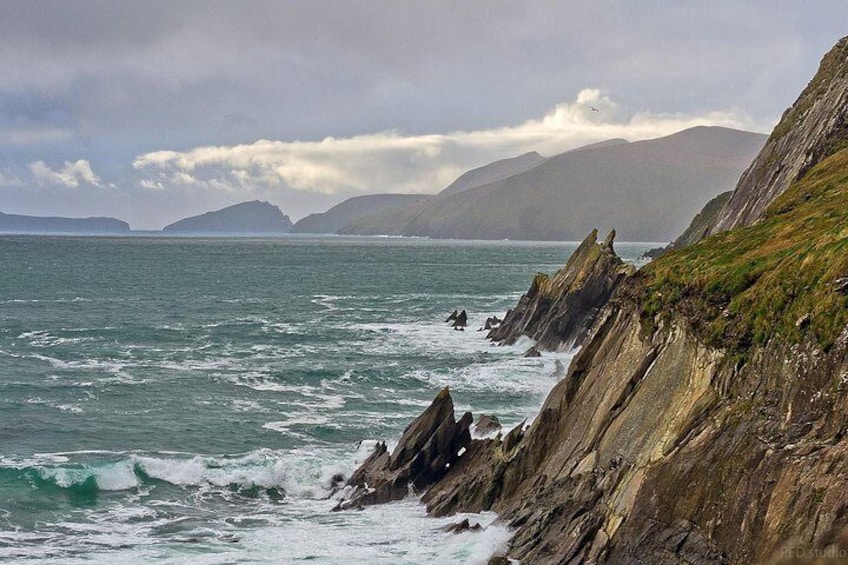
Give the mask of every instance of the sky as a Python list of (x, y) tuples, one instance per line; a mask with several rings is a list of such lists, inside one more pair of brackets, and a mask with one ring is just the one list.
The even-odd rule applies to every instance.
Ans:
[(248, 200), (270, 200), (294, 220), (325, 209), (351, 196), (380, 192), (436, 193), (469, 168), (533, 150), (549, 155), (608, 138), (648, 139), (697, 125), (717, 125), (767, 133), (812, 77), (823, 54), (848, 31), (848, 3), (841, 1), (585, 1), (247, 0), (233, 1), (3, 0), (0, 24), (0, 212), (37, 215), (110, 216), (129, 221), (133, 229), (154, 230), (180, 218)]

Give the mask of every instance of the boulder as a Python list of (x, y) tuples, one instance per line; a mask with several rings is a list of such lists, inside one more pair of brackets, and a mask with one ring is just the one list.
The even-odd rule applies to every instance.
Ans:
[(479, 418), (474, 427), (474, 435), (486, 435), (500, 431), (502, 427), (497, 417), (493, 415), (483, 414)]
[(390, 455), (385, 443), (379, 443), (374, 451), (353, 474), (348, 482), (349, 490), (346, 497), (340, 501), (334, 510), (342, 510), (401, 499), (407, 496), (411, 488), (416, 492), (421, 492), (444, 476), (472, 440), (469, 429), (473, 419), (471, 412), (466, 412), (459, 421), (455, 421), (454, 406), (447, 386), (436, 397), (430, 406), (406, 428), (394, 451)]

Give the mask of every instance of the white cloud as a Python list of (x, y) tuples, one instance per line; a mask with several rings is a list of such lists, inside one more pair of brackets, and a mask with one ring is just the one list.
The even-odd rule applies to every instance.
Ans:
[(100, 177), (94, 173), (88, 160), (81, 159), (74, 162), (69, 161), (65, 161), (61, 167), (54, 170), (43, 161), (37, 161), (30, 163), (29, 168), (37, 183), (41, 186), (62, 186), (71, 188), (75, 188), (82, 184), (86, 184), (100, 187), (102, 186)]
[(15, 174), (6, 170), (0, 169), (0, 187), (19, 187), (24, 186), (23, 181)]
[(698, 116), (644, 112), (624, 116), (616, 103), (596, 89), (583, 89), (574, 102), (559, 104), (543, 117), (514, 126), (484, 130), (425, 135), (404, 135), (398, 130), (338, 139), (331, 137), (318, 141), (281, 141), (261, 140), (247, 145), (199, 147), (185, 152), (159, 151), (136, 156), (133, 165), (144, 177), (140, 184), (147, 187), (189, 186), (221, 191), (255, 192), (282, 187), (309, 192), (329, 194), (378, 191), (432, 193), (444, 187), (463, 171), (499, 159), (534, 150), (548, 156), (586, 144), (613, 138), (636, 140), (663, 136), (697, 125), (718, 125), (742, 129), (754, 129), (751, 120), (741, 113), (713, 112)]

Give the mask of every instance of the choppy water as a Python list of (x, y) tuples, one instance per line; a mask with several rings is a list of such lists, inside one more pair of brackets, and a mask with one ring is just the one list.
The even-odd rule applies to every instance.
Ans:
[[(532, 417), (551, 385), (556, 355), (524, 360), (520, 354), (530, 342), (507, 348), (491, 346), (476, 329), (486, 317), (511, 308), (537, 271), (553, 272), (564, 263), (574, 244), (489, 243), (367, 238), (304, 238), (248, 239), (17, 237), (0, 237), (0, 561), (64, 563), (273, 563), (308, 561), (314, 563), (479, 563), (510, 538), (506, 528), (494, 524), (481, 533), (445, 534), (440, 527), (457, 519), (431, 519), (414, 498), (360, 512), (330, 513), (333, 474), (349, 474), (377, 439), (397, 440), (405, 425), (426, 407), (440, 388), (449, 384), (458, 409), (496, 414), (507, 427)], [(442, 321), (455, 307), (469, 310), (471, 331), (453, 332)], [(649, 245), (618, 244), (620, 255), (635, 260)], [(494, 514), (472, 517), (487, 526)]]

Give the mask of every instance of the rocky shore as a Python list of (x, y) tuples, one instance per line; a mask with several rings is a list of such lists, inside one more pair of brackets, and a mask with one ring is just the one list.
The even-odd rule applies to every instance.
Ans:
[(613, 234), (599, 245), (593, 232), (554, 277), (539, 276), (491, 338), (508, 343), (525, 334), (547, 349), (582, 346), (562, 379), (552, 390), (532, 424), (487, 439), (470, 438), (471, 413), (456, 420), (447, 388), (407, 429), (391, 456), (380, 446), (349, 481), (351, 495), (342, 508), (406, 497), (410, 483), (433, 515), (494, 510), (514, 531), (507, 556), (525, 563), (626, 563), (693, 564), (805, 562), (799, 556), (820, 556), (822, 564), (848, 554), (848, 364), (848, 297), (843, 283), (848, 272), (848, 152), (845, 102), (848, 91), (848, 39), (844, 38), (825, 57), (817, 75), (784, 117), (716, 220), (715, 235), (666, 254), (634, 273), (613, 254)]

